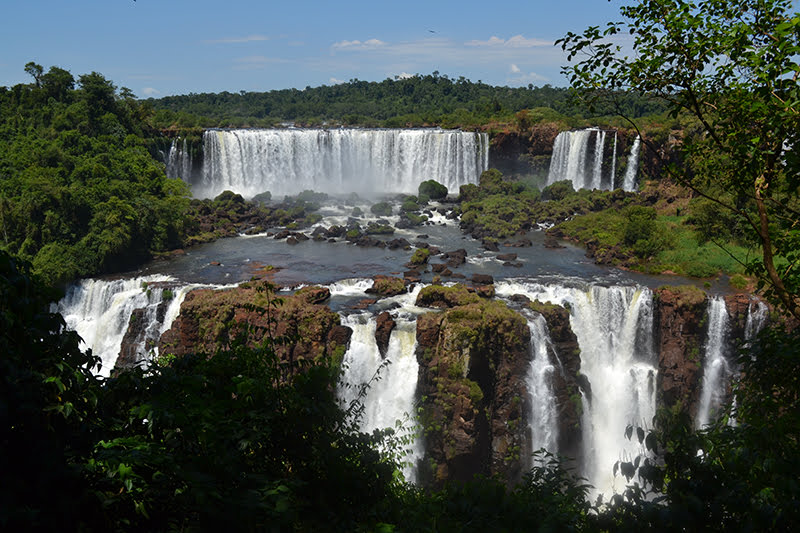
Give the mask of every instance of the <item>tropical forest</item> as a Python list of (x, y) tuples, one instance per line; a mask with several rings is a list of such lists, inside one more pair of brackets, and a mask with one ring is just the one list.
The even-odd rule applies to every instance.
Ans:
[(27, 82), (0, 87), (0, 531), (246, 531), (507, 532), (550, 531), (792, 531), (800, 521), (800, 85), (800, 14), (790, 0), (641, 0), (621, 3), (617, 22), (602, 21), (556, 40), (568, 86), (525, 84), (502, 86), (435, 71), (368, 82), (357, 78), (314, 87), (140, 97), (99, 72), (75, 73), (63, 65), (20, 64)]

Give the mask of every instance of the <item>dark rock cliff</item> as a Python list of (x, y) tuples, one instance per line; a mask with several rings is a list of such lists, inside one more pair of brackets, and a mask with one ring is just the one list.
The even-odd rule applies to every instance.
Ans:
[(707, 305), (706, 294), (698, 288), (691, 286), (662, 287), (653, 292), (656, 300), (654, 321), (656, 350), (659, 355), (658, 364), (658, 405), (672, 408), (680, 404), (682, 409), (686, 409), (694, 416), (702, 380), (702, 358), (707, 335), (706, 317), (707, 313)]
[(339, 361), (343, 355), (349, 342), (353, 330), (341, 325), (339, 315), (322, 304), (329, 296), (329, 289), (318, 287), (306, 287), (294, 294), (270, 300), (265, 292), (261, 291), (255, 282), (226, 290), (197, 289), (189, 293), (183, 302), (180, 315), (169, 330), (162, 335), (159, 345), (159, 353), (179, 355), (198, 352), (213, 355), (216, 351), (229, 345), (235, 338), (243, 338), (251, 346), (258, 346), (269, 333), (274, 338), (287, 338), (288, 342), (274, 344), (275, 351), (283, 361), (293, 362), (324, 357), (332, 357)]
[[(530, 333), (524, 318), (499, 301), (482, 299), (449, 308), (440, 313), (431, 313), (419, 316), (417, 326), (417, 357), (420, 364), (420, 375), (418, 384), (427, 459), (421, 470), (421, 480), (439, 487), (448, 480), (469, 480), (476, 474), (496, 475), (510, 483), (520, 480), (523, 468), (520, 456), (525, 447), (527, 427), (524, 410), (526, 394), (525, 376), (530, 362)], [(466, 292), (466, 288), (458, 286), (455, 290)], [(425, 301), (424, 288), (419, 300)]]

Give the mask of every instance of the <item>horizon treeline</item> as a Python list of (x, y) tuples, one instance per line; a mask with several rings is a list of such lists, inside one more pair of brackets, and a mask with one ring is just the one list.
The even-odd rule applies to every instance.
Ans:
[(481, 128), (493, 123), (512, 122), (515, 114), (523, 110), (540, 110), (539, 115), (546, 120), (581, 119), (591, 116), (606, 116), (622, 113), (632, 118), (663, 113), (666, 108), (664, 102), (631, 94), (619, 94), (614, 103), (603, 103), (590, 110), (577, 98), (572, 90), (548, 85), (520, 87), (494, 86), (481, 82), (473, 82), (461, 76), (456, 79), (435, 73), (373, 82), (355, 79), (335, 85), (254, 92), (193, 93), (145, 100), (154, 108), (154, 124), (161, 128), (274, 126), (289, 122), (301, 125), (338, 125), (384, 127), (412, 127), (436, 125), (444, 127)]

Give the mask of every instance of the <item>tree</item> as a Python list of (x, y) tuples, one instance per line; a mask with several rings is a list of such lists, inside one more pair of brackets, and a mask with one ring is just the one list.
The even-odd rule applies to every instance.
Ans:
[(42, 66), (31, 61), (26, 64), (24, 69), (26, 73), (27, 73), (33, 77), (37, 88), (40, 87), (43, 70)]
[[(793, 147), (798, 145), (800, 89), (799, 85), (800, 20), (790, 0), (645, 0), (620, 9), (625, 21), (609, 23), (604, 30), (594, 25), (581, 34), (568, 33), (559, 43), (577, 63), (564, 69), (574, 86), (592, 102), (611, 99), (621, 91), (630, 91), (667, 102), (672, 116), (688, 115), (696, 121), (699, 132), (684, 139), (682, 160), (668, 169), (674, 178), (745, 222), (760, 248), (758, 258), (748, 262), (749, 271), (757, 276), (768, 294), (796, 318), (800, 318), (800, 206), (796, 195), (800, 179), (800, 155)], [(624, 32), (633, 36), (631, 56), (625, 53), (622, 45), (614, 43)]]

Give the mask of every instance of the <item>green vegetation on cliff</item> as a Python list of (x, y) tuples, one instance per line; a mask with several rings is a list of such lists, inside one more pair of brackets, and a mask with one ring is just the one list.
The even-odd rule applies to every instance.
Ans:
[(188, 206), (188, 190), (182, 181), (166, 179), (163, 167), (150, 154), (149, 129), (150, 106), (137, 101), (128, 89), (117, 90), (113, 83), (96, 72), (79, 76), (77, 80), (66, 70), (52, 66), (45, 74), (39, 65), (29, 64), (28, 71), (38, 75), (34, 84), (0, 88), (0, 214), (0, 248), (32, 262), (37, 273), (51, 283), (127, 268), (156, 251), (163, 251), (182, 244), (184, 215)]

